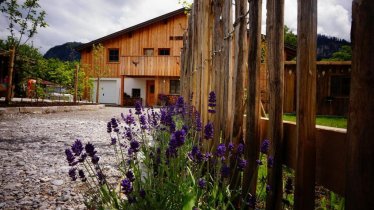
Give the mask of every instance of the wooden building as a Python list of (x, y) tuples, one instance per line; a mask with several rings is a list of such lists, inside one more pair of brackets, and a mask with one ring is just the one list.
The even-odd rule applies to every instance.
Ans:
[[(117, 32), (97, 39), (76, 48), (81, 54), (81, 64), (89, 77), (95, 78), (94, 66), (93, 45), (102, 44), (105, 49), (100, 64), (102, 69), (105, 73), (100, 81), (99, 102), (126, 105), (131, 105), (132, 101), (140, 99), (143, 101), (143, 105), (150, 106), (156, 105), (159, 101), (158, 98), (162, 95), (179, 95), (180, 83), (179, 79), (180, 73), (180, 56), (183, 45), (183, 35), (187, 26), (187, 17), (182, 8)], [(94, 100), (96, 95), (96, 88), (94, 87), (89, 95), (93, 96)]]

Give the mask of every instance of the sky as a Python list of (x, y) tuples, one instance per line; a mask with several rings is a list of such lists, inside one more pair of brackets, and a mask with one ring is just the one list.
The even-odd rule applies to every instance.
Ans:
[[(38, 30), (38, 34), (31, 40), (34, 47), (37, 47), (43, 54), (49, 49), (54, 46), (74, 41), (86, 43), (96, 39), (142, 22), (178, 9), (182, 7), (177, 0), (75, 0), (40, 0), (40, 5), (47, 12), (46, 21), (49, 26)], [(351, 15), (351, 0), (318, 0), (318, 24), (317, 29), (318, 33), (345, 39), (350, 41)], [(296, 32), (297, 28), (297, 0), (285, 0), (285, 17), (284, 22), (292, 31)], [(9, 34), (6, 28), (8, 24), (3, 14), (0, 19), (0, 39), (5, 39)], [(263, 33), (265, 33), (266, 11), (266, 0), (263, 0), (263, 10), (262, 23)]]

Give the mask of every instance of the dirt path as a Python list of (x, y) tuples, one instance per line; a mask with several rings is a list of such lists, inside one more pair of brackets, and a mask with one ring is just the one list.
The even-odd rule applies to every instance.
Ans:
[[(108, 163), (112, 163), (113, 154), (112, 150), (109, 146), (110, 140), (106, 131), (106, 123), (113, 117), (119, 118), (121, 112), (127, 113), (129, 109), (110, 107), (94, 111), (83, 111), (59, 113), (47, 114), (27, 114), (5, 115), (0, 116), (0, 209), (84, 209), (83, 196), (76, 190), (79, 186), (80, 182), (71, 182), (68, 176), (69, 167), (67, 164), (64, 150), (69, 147), (76, 138), (81, 139), (85, 143), (89, 141), (93, 143), (97, 148), (98, 153), (101, 157), (100, 162)], [(107, 166), (106, 170), (112, 170), (111, 166)]]

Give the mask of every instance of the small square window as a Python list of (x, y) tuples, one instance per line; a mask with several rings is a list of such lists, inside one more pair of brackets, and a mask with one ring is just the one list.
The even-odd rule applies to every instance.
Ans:
[(141, 94), (141, 89), (135, 88), (133, 88), (132, 91), (132, 97), (135, 98), (140, 98)]
[(144, 48), (143, 50), (144, 56), (153, 56), (154, 54), (154, 49), (152, 48)]
[(170, 94), (180, 94), (180, 80), (170, 80)]
[(109, 49), (108, 56), (108, 61), (111, 62), (118, 62), (119, 60), (119, 49), (117, 48), (115, 49)]
[(158, 51), (158, 55), (170, 55), (170, 48), (159, 48)]

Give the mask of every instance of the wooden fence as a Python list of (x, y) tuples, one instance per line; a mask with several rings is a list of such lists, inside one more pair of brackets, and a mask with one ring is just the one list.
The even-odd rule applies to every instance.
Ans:
[[(203, 123), (213, 120), (216, 142), (221, 136), (223, 142), (237, 142), (244, 139), (247, 148), (245, 155), (250, 167), (245, 171), (243, 188), (254, 195), (256, 189), (257, 169), (255, 162), (258, 158), (260, 141), (266, 137), (272, 141), (270, 153), (276, 160), (273, 168), (269, 169), (268, 182), (272, 187), (266, 198), (266, 209), (280, 209), (282, 190), (282, 163), (295, 170), (295, 180), (294, 209), (314, 209), (315, 189), (317, 183), (346, 197), (346, 209), (369, 209), (374, 207), (374, 180), (374, 143), (372, 139), (374, 135), (374, 99), (371, 95), (374, 88), (374, 75), (371, 70), (374, 60), (374, 26), (370, 20), (374, 11), (374, 2), (367, 0), (353, 0), (352, 21), (353, 62), (352, 60), (348, 128), (348, 132), (315, 127), (315, 115), (322, 109), (318, 106), (320, 97), (330, 103), (331, 98), (321, 94), (332, 81), (316, 84), (319, 77), (323, 76), (323, 71), (318, 70), (316, 59), (317, 0), (304, 1), (298, 0), (298, 38), (297, 63), (285, 63), (283, 59), (283, 38), (284, 0), (267, 0), (266, 65), (270, 75), (266, 79), (266, 87), (269, 92), (269, 121), (260, 120), (260, 103), (261, 17), (262, 0), (255, 1), (237, 0), (234, 5), (230, 0), (207, 1), (195, 0), (189, 14), (188, 31), (185, 35), (181, 64), (181, 94), (186, 98), (192, 97), (191, 103), (201, 112)], [(212, 117), (208, 117), (208, 95), (211, 90), (217, 93), (217, 113)], [(282, 118), (283, 112), (295, 110), (297, 115), (297, 123), (283, 123)], [(342, 72), (327, 68), (324, 75)], [(247, 44), (247, 23), (249, 23), (249, 39)], [(348, 106), (348, 102), (344, 102), (344, 111)], [(293, 78), (287, 78), (290, 70)], [(293, 93), (291, 99), (287, 99), (289, 93)], [(242, 119), (245, 112), (246, 118)]]

